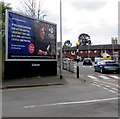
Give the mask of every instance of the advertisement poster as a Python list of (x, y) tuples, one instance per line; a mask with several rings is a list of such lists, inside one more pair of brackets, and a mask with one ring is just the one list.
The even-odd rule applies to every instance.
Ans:
[(41, 20), (31, 18), (11, 11), (7, 11), (6, 14), (6, 60), (9, 61), (45, 61), (43, 60), (49, 61), (47, 60), (51, 61), (56, 60), (56, 41), (57, 43), (56, 34), (56, 24), (44, 21), (39, 21)]

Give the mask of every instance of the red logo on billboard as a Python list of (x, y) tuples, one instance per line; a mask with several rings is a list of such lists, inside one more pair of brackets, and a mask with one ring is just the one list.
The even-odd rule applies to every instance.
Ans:
[(35, 50), (34, 44), (30, 44), (28, 48), (30, 53), (33, 53)]

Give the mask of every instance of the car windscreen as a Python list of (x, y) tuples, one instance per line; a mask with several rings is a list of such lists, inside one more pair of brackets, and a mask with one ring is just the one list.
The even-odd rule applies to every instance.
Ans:
[(108, 65), (119, 65), (115, 62), (117, 61), (106, 61), (105, 63)]

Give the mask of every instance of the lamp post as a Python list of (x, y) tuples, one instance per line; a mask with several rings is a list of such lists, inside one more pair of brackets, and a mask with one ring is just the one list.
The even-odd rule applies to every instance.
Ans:
[(61, 46), (60, 53), (60, 79), (62, 79), (63, 78), (62, 73), (62, 4), (61, 0), (60, 1), (60, 48)]
[(77, 53), (76, 51), (77, 57), (77, 78), (79, 78), (79, 65), (78, 67), (79, 60), (78, 51), (79, 53), (79, 48), (77, 47), (81, 44), (78, 42), (76, 43), (77, 49)]

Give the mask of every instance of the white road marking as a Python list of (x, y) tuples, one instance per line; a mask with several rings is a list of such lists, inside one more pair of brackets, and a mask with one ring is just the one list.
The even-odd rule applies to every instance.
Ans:
[(90, 75), (87, 76), (90, 78), (96, 80), (98, 80), (98, 78), (94, 76)]
[(94, 85), (98, 87), (102, 87), (102, 86), (95, 84)]
[[(119, 85), (107, 82), (98, 80), (95, 80), (94, 84), (95, 83), (107, 84), (118, 87), (119, 89), (120, 87)], [(89, 76), (89, 75), (88, 74), (88, 76)], [(92, 78), (92, 77), (91, 76), (91, 78)], [(95, 79), (95, 78), (94, 77), (94, 79)]]
[(48, 104), (38, 105), (24, 106), (24, 108), (27, 108), (25, 109), (30, 108), (43, 107), (47, 106), (51, 106), (64, 105), (76, 104), (80, 104), (91, 103), (98, 102), (109, 101), (119, 99), (120, 97), (115, 97), (113, 98), (102, 99), (90, 100), (80, 101), (70, 102), (66, 102), (56, 103)]
[(108, 88), (104, 87), (103, 88), (103, 89), (108, 90)]
[(103, 75), (99, 75), (100, 78), (105, 79), (111, 79), (108, 77)]
[(119, 79), (119, 77), (114, 75), (108, 75), (111, 77), (115, 79)]
[(104, 85), (98, 84), (96, 83), (98, 82), (95, 82), (91, 84), (94, 85), (98, 87), (100, 87), (110, 92), (115, 93), (119, 93), (114, 91), (116, 91), (119, 89), (113, 88), (112, 88), (108, 85), (102, 84)]
[(118, 89), (116, 88), (112, 88), (110, 89), (118, 91)]
[[(99, 75), (98, 77), (99, 77), (103, 79), (108, 79), (114, 78), (115, 79), (119, 79), (119, 77), (114, 75), (109, 75), (109, 77), (108, 77), (104, 75)], [(97, 76), (89, 75), (87, 76), (92, 79), (98, 79), (96, 80), (100, 79), (96, 77)], [(110, 77), (111, 77), (112, 78), (110, 78)]]
[(105, 85), (105, 87), (109, 88), (110, 86), (109, 85)]
[(109, 82), (97, 81), (104, 84), (108, 84), (113, 86), (120, 87), (120, 86), (119, 86), (115, 84), (109, 83)]
[(112, 90), (107, 90), (113, 93), (119, 93)]

